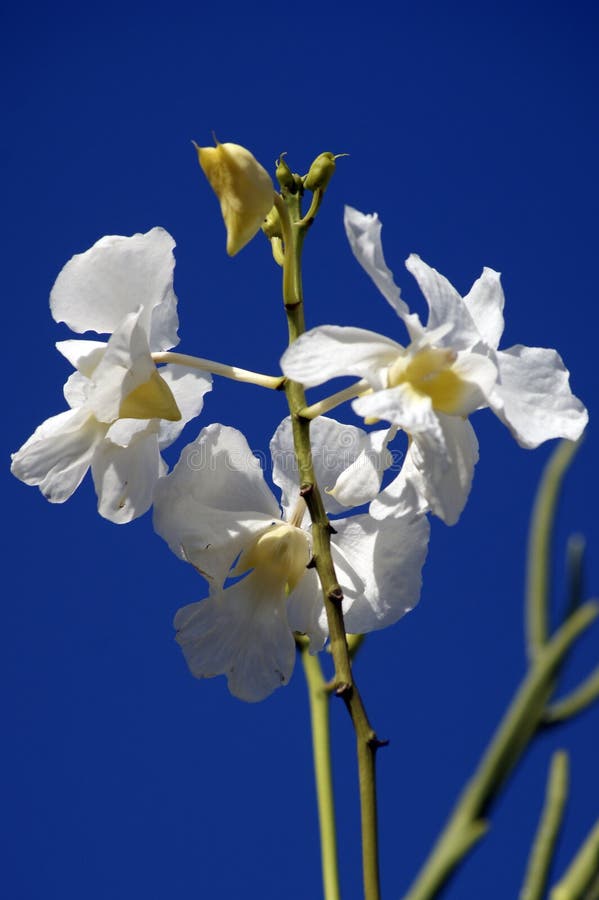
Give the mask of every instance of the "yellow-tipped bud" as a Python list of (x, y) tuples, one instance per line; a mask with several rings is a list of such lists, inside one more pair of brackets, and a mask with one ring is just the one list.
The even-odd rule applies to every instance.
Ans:
[(221, 210), (227, 231), (227, 253), (232, 257), (247, 244), (260, 229), (274, 202), (274, 188), (270, 176), (247, 149), (237, 144), (216, 142), (216, 147), (196, 147), (200, 165), (220, 202)]
[(318, 188), (324, 191), (336, 169), (335, 155), (330, 152), (323, 152), (314, 160), (304, 180), (304, 187), (312, 192)]

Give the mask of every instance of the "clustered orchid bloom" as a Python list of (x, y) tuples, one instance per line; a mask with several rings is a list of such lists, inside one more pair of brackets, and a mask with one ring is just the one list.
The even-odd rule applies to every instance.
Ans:
[(38, 487), (50, 502), (64, 502), (72, 495), (91, 466), (100, 514), (116, 523), (128, 522), (146, 512), (151, 506), (156, 483), (166, 468), (159, 452), (175, 440), (186, 423), (201, 412), (204, 394), (211, 389), (211, 375), (180, 367), (167, 366), (157, 369), (150, 353), (165, 350), (178, 343), (177, 299), (173, 289), (174, 239), (160, 227), (143, 234), (104, 237), (86, 252), (74, 256), (61, 271), (51, 292), (51, 311), (56, 322), (65, 322), (74, 332), (112, 333), (107, 342), (75, 339), (57, 342), (57, 348), (76, 370), (64, 385), (64, 395), (70, 409), (46, 420), (13, 456), (11, 470), (20, 480)]
[(504, 297), (498, 273), (487, 267), (464, 299), (444, 277), (413, 253), (405, 263), (425, 296), (430, 311), (426, 328), (407, 307), (384, 260), (380, 234), (382, 226), (377, 214), (366, 215), (346, 206), (345, 227), (353, 253), (405, 325), (411, 341), (407, 346), (365, 329), (322, 325), (303, 334), (285, 352), (280, 363), (286, 376), (310, 388), (338, 376), (351, 375), (364, 379), (354, 394), (353, 410), (368, 421), (386, 420), (409, 434), (410, 446), (401, 474), (372, 503), (371, 512), (377, 518), (405, 514), (406, 509), (430, 510), (451, 525), (457, 521), (467, 499), (478, 454), (477, 439), (467, 417), (487, 405), (507, 425), (520, 445), (530, 449), (551, 438), (578, 439), (589, 420), (585, 408), (569, 389), (569, 374), (556, 350), (516, 346), (504, 351), (497, 350), (503, 327)]
[[(232, 694), (249, 701), (259, 701), (290, 679), (295, 659), (294, 631), (309, 636), (311, 653), (321, 650), (329, 633), (317, 573), (309, 565), (312, 554), (309, 517), (299, 489), (289, 418), (280, 425), (272, 439), (273, 479), (282, 490), (281, 509), (265, 482), (257, 459), (253, 456), (244, 436), (233, 428), (215, 424), (203, 429), (198, 438), (184, 449), (175, 470), (157, 484), (154, 502), (154, 527), (179, 557), (191, 563), (210, 583), (210, 597), (180, 609), (176, 617), (177, 639), (196, 678), (226, 674)], [(409, 517), (377, 523), (367, 513), (333, 519), (332, 552), (344, 596), (343, 608), (346, 625), (351, 632), (365, 633), (393, 623), (418, 602), (421, 584), (421, 570), (426, 556), (429, 530), (425, 516)], [(336, 472), (347, 466), (348, 443), (357, 431), (325, 418), (313, 436), (313, 453), (322, 470), (329, 467)], [(337, 512), (338, 506), (332, 496), (326, 504), (328, 513)]]
[[(367, 633), (395, 622), (418, 602), (429, 535), (427, 511), (454, 524), (466, 501), (479, 451), (468, 416), (487, 405), (506, 423), (520, 444), (531, 448), (552, 437), (578, 438), (587, 422), (586, 410), (569, 390), (568, 375), (556, 351), (516, 346), (503, 352), (497, 349), (503, 326), (503, 296), (498, 273), (486, 268), (465, 299), (441, 275), (413, 254), (407, 262), (430, 307), (426, 327), (407, 307), (383, 258), (380, 220), (347, 207), (344, 226), (353, 252), (408, 329), (408, 346), (363, 329), (323, 325), (298, 336), (284, 353), (280, 364), (286, 377), (308, 389), (343, 374), (361, 378), (357, 385), (311, 407), (294, 411), (295, 420), (311, 418), (310, 447), (314, 485), (300, 485), (298, 448), (291, 416), (282, 422), (272, 438), (273, 479), (282, 491), (280, 507), (240, 431), (228, 426), (209, 424), (184, 451), (170, 476), (160, 453), (202, 409), (204, 395), (212, 386), (211, 372), (277, 389), (283, 380), (168, 351), (178, 343), (177, 299), (173, 290), (174, 240), (161, 227), (132, 237), (108, 236), (66, 263), (51, 292), (52, 317), (80, 334), (91, 331), (110, 335), (107, 341), (65, 340), (56, 345), (75, 369), (63, 389), (70, 409), (45, 421), (13, 457), (12, 472), (56, 503), (68, 499), (91, 467), (100, 514), (116, 523), (126, 523), (154, 507), (154, 527), (179, 557), (193, 565), (209, 582), (209, 597), (180, 609), (175, 621), (178, 639), (194, 676), (227, 675), (231, 692), (244, 700), (258, 701), (289, 680), (294, 664), (294, 633), (308, 636), (311, 654), (323, 649), (330, 630), (313, 541), (314, 517), (303, 494), (322, 487), (322, 513), (330, 524), (330, 555), (345, 625), (353, 633)], [(302, 180), (280, 158), (276, 174), (283, 192), (276, 196), (270, 176), (244, 146), (217, 142), (215, 148), (197, 148), (200, 164), (220, 201), (227, 232), (227, 251), (234, 256), (262, 227), (273, 243), (274, 256), (285, 268), (285, 245), (296, 245), (292, 232), (309, 226), (336, 165), (333, 153), (320, 154)], [(319, 414), (353, 397), (353, 410), (370, 425), (384, 419), (390, 426), (367, 432)], [(410, 438), (402, 469), (382, 488), (383, 478), (394, 461), (387, 447), (401, 428)], [(315, 195), (308, 215), (292, 224), (283, 200), (297, 204), (301, 184)], [(287, 272), (283, 285), (298, 284)], [(298, 306), (295, 292), (288, 308)]]

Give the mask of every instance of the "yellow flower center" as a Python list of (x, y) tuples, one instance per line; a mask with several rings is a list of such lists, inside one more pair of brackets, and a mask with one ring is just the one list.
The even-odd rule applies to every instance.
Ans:
[(388, 387), (395, 387), (401, 384), (407, 384), (419, 394), (429, 396), (435, 409), (446, 414), (455, 414), (460, 405), (466, 385), (453, 369), (457, 354), (454, 350), (431, 347), (426, 347), (411, 355), (400, 355), (388, 370)]
[(310, 558), (310, 547), (307, 534), (295, 526), (282, 523), (274, 526), (259, 535), (243, 553), (234, 571), (236, 575), (242, 574), (249, 569), (253, 568), (269, 579), (285, 583), (289, 591), (293, 590), (304, 574)]
[(126, 418), (147, 419), (158, 418), (170, 421), (177, 421), (181, 420), (181, 414), (171, 390), (156, 369), (152, 374), (149, 380), (141, 384), (127, 395), (121, 403), (119, 411), (119, 418)]

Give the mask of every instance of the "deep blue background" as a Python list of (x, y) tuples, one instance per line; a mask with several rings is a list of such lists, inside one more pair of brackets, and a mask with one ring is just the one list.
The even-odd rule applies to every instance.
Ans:
[[(382, 215), (386, 256), (409, 303), (421, 302), (402, 261), (415, 250), (465, 292), (485, 264), (502, 271), (507, 300), (505, 343), (558, 347), (592, 416), (586, 441), (568, 480), (556, 545), (556, 609), (564, 601), (563, 556), (567, 534), (580, 529), (589, 541), (588, 589), (597, 591), (597, 303), (597, 22), (593, 3), (501, 3), (239, 4), (35, 4), (5, 7), (1, 20), (3, 265), (5, 460), (42, 420), (64, 408), (61, 388), (69, 369), (52, 344), (68, 335), (48, 315), (48, 291), (64, 262), (105, 234), (129, 234), (162, 224), (178, 240), (176, 277), (183, 351), (275, 373), (286, 334), (279, 299), (279, 273), (261, 236), (230, 261), (216, 202), (198, 167), (190, 139), (210, 144), (210, 134), (245, 144), (269, 168), (284, 149), (294, 170), (304, 171), (320, 151), (346, 152), (307, 245), (305, 279), (308, 322), (363, 325), (402, 338), (396, 318), (351, 257), (342, 228), (343, 203)], [(150, 517), (120, 528), (98, 518), (89, 479), (65, 506), (53, 507), (7, 474), (2, 480), (5, 560), (1, 654), (4, 706), (3, 895), (12, 900), (117, 900), (179, 898), (319, 898), (321, 887), (305, 690), (299, 667), (290, 685), (259, 706), (230, 698), (223, 678), (200, 683), (190, 678), (172, 634), (171, 618), (179, 606), (204, 596), (204, 583), (153, 535)], [(375, 727), (392, 742), (380, 756), (381, 852), (384, 898), (399, 898), (414, 875), (524, 671), (522, 605), (527, 521), (536, 482), (551, 448), (524, 452), (489, 412), (474, 417), (482, 449), (473, 491), (461, 522), (451, 530), (435, 521), (420, 607), (400, 624), (368, 640), (355, 667)], [(572, 754), (571, 800), (556, 867), (561, 872), (599, 814), (596, 760), (599, 708), (538, 740), (492, 814), (493, 827), (446, 893), (451, 900), (516, 898), (542, 799), (551, 750), (563, 746)], [(285, 411), (283, 397), (220, 381), (185, 439), (213, 420), (236, 426), (262, 452)], [(332, 713), (344, 899), (360, 897), (359, 839), (353, 744), (345, 710), (337, 703)], [(571, 686), (598, 661), (597, 626), (578, 647), (567, 677)]]

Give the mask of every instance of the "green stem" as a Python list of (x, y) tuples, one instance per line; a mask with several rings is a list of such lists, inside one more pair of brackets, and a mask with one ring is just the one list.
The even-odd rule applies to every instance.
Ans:
[[(343, 698), (352, 720), (356, 737), (361, 808), (363, 877), (365, 900), (379, 900), (380, 896), (375, 768), (375, 755), (380, 743), (370, 723), (353, 677), (342, 611), (343, 594), (338, 582), (331, 555), (330, 540), (331, 530), (313, 468), (310, 438), (310, 421), (301, 416), (300, 412), (306, 405), (305, 393), (301, 384), (289, 380), (284, 383), (291, 417), (295, 452), (298, 463), (301, 496), (305, 499), (312, 521), (312, 549), (315, 567), (321, 583), (328, 624), (330, 646), (335, 668), (336, 693)], [(305, 331), (301, 272), (301, 252), (306, 229), (301, 224), (301, 198), (299, 192), (278, 197), (275, 204), (280, 215), (284, 242), (283, 296), (287, 317), (290, 344)]]
[(526, 599), (526, 625), (528, 658), (532, 661), (543, 647), (549, 634), (548, 607), (551, 545), (556, 508), (564, 476), (568, 469), (581, 442), (561, 441), (550, 458), (544, 470), (534, 503), (529, 533)]
[(599, 668), (597, 668), (580, 686), (565, 697), (553, 703), (546, 709), (543, 720), (544, 724), (552, 725), (571, 718), (586, 708), (599, 698)]
[(307, 640), (301, 638), (298, 642), (308, 689), (311, 719), (313, 752), (320, 834), (322, 874), (325, 900), (340, 900), (336, 833), (330, 743), (329, 714), (329, 698), (318, 657), (309, 653)]
[(271, 376), (224, 364), (214, 361), (176, 352), (164, 351), (151, 354), (154, 362), (158, 364), (174, 364), (205, 371), (240, 382), (249, 383), (275, 390), (281, 389), (284, 383), (284, 376)]
[(599, 874), (599, 820), (595, 825), (565, 874), (561, 880), (552, 890), (550, 894), (550, 900), (583, 900), (588, 889), (592, 891), (597, 888), (593, 883)]
[(555, 675), (576, 638), (584, 631), (599, 614), (599, 604), (590, 602), (579, 608), (562, 626), (537, 655), (489, 745), (476, 772), (460, 797), (453, 812), (422, 870), (404, 900), (428, 900), (435, 897), (454, 869), (486, 829), (484, 814), (539, 727), (547, 701), (553, 691)]
[(599, 900), (599, 872), (594, 880), (593, 880), (588, 889), (584, 900)]
[(547, 786), (545, 804), (529, 860), (524, 884), (519, 900), (541, 900), (545, 895), (549, 871), (557, 838), (562, 824), (568, 789), (568, 757), (565, 752), (559, 751), (553, 754)]

